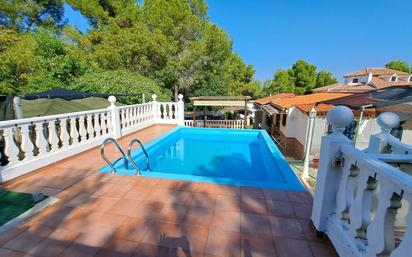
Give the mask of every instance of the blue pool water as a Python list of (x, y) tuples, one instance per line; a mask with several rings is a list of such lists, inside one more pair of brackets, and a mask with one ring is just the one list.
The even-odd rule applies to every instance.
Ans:
[[(146, 170), (146, 159), (140, 148), (136, 149), (132, 152), (132, 157), (141, 171), (143, 176), (161, 178), (228, 184), (233, 185), (295, 190), (304, 190), (301, 184), (279, 150), (264, 130), (237, 130), (233, 129), (189, 128), (179, 127), (145, 145), (150, 158), (150, 171)], [(117, 174), (134, 175), (135, 171), (130, 164), (125, 167), (121, 161), (116, 161), (115, 166)], [(111, 167), (105, 166), (99, 171), (109, 172)]]

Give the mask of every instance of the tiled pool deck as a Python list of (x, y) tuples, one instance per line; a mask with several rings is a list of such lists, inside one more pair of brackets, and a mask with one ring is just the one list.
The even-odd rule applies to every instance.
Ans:
[[(312, 257), (335, 256), (326, 241), (317, 237), (309, 222), (312, 201), (309, 194), (302, 192), (267, 190), (180, 181), (145, 178), (98, 173), (96, 170), (106, 164), (101, 159), (99, 149), (96, 148), (38, 171), (28, 176), (19, 178), (4, 186), (11, 190), (27, 192), (40, 191), (60, 199), (58, 203), (44, 210), (26, 222), (0, 236), (0, 256), (85, 257), (93, 256), (134, 257), (152, 256), (211, 257), (262, 257), (267, 256), (290, 257)], [(121, 146), (125, 148), (132, 138), (139, 138), (146, 142), (170, 130), (174, 126), (156, 125), (120, 139)], [(115, 158), (119, 155), (113, 147), (108, 147), (108, 156)]]

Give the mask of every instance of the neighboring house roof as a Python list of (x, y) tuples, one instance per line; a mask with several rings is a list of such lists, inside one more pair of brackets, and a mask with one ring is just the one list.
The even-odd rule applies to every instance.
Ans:
[(261, 105), (263, 105), (270, 103), (273, 100), (283, 98), (287, 98), (297, 96), (293, 93), (280, 93), (275, 95), (269, 96), (259, 99), (258, 99), (254, 102)]
[(358, 93), (365, 92), (373, 90), (377, 89), (376, 88), (370, 85), (359, 83), (357, 84), (334, 84), (327, 86), (316, 88), (313, 91), (317, 93), (324, 92), (333, 92)]
[(407, 75), (408, 73), (392, 69), (382, 68), (363, 68), (365, 69), (358, 70), (354, 72), (347, 74), (344, 75), (344, 78), (345, 77), (364, 76), (369, 74), (370, 73), (374, 73), (372, 74), (376, 76), (385, 75), (392, 75), (396, 73), (398, 75)]
[(314, 104), (343, 97), (351, 95), (352, 94), (346, 93), (314, 93), (316, 94), (303, 95), (293, 96), (295, 97), (284, 98), (272, 100), (271, 103), (272, 104), (280, 108), (285, 109), (296, 106), (301, 105), (310, 104)]
[(311, 103), (313, 104), (306, 104), (298, 105), (296, 108), (305, 113), (307, 113), (306, 114), (310, 112), (312, 108), (315, 108), (317, 115), (324, 115), (330, 110), (336, 106), (334, 105), (321, 103), (316, 105), (317, 104)]

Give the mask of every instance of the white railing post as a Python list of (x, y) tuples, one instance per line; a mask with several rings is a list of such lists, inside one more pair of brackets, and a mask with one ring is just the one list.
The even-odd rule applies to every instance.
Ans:
[(381, 132), (375, 135), (371, 135), (369, 144), (367, 152), (370, 153), (380, 153), (384, 152), (388, 142), (393, 141), (398, 141), (400, 140), (390, 134), (391, 130), (399, 125), (400, 120), (398, 115), (394, 113), (390, 112), (384, 112), (377, 117), (377, 122), (381, 129)]
[(339, 182), (342, 160), (340, 154), (340, 147), (345, 144), (353, 144), (353, 142), (345, 136), (343, 134), (345, 127), (351, 123), (354, 117), (352, 111), (348, 107), (342, 106), (338, 106), (328, 112), (327, 117), (328, 122), (333, 126), (333, 133), (330, 135), (322, 137), (321, 146), (320, 157), (313, 207), (311, 220), (318, 231), (326, 231), (328, 218), (336, 209), (336, 198)]
[(183, 96), (184, 95), (180, 94), (178, 96), (177, 110), (177, 117), (178, 121), (177, 122), (179, 126), (184, 126), (184, 105)]
[(156, 100), (157, 98), (156, 94), (153, 94), (152, 97), (152, 109), (154, 122), (156, 123), (158, 119), (158, 104)]
[(111, 114), (111, 119), (112, 119), (111, 123), (113, 131), (113, 137), (116, 139), (120, 138), (122, 134), (121, 133), (121, 124), (120, 120), (119, 107), (115, 106), (116, 98), (115, 96), (109, 96), (108, 101), (110, 102), (110, 106), (107, 108), (110, 110)]

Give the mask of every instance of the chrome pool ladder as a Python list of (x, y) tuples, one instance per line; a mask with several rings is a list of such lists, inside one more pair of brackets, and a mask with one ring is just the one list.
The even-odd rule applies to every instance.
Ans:
[[(115, 145), (117, 149), (122, 155), (121, 160), (122, 158), (123, 159), (124, 165), (127, 169), (128, 167), (128, 161), (126, 156), (124, 152), (121, 148), (117, 142), (114, 138), (106, 138), (102, 143), (100, 147), (100, 150), (102, 158), (103, 158), (110, 167), (111, 169), (111, 173), (115, 173), (116, 171), (115, 167), (114, 167), (113, 163), (108, 160), (104, 152), (105, 145), (109, 142), (111, 142)], [(121, 159), (119, 158), (115, 161), (114, 162), (114, 163)]]
[(138, 174), (140, 175), (141, 173), (131, 155), (131, 151), (134, 144), (137, 143), (139, 144), (146, 158), (146, 170), (149, 171), (150, 169), (150, 161), (149, 156), (141, 141), (137, 139), (133, 139), (130, 143), (128, 147), (128, 150), (127, 155), (131, 163), (135, 169), (137, 173)]

